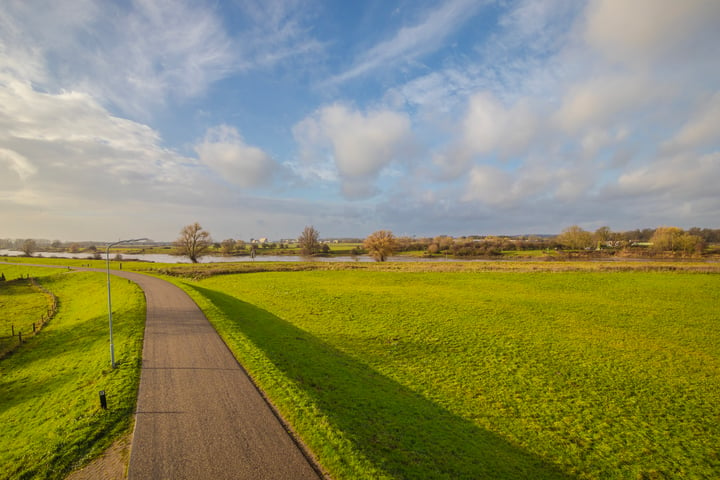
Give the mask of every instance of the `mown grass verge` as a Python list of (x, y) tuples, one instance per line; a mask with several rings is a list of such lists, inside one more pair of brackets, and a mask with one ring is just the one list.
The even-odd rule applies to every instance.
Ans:
[[(40, 332), (0, 362), (0, 478), (17, 479), (63, 479), (69, 472), (85, 463), (108, 447), (116, 437), (130, 429), (137, 394), (145, 312), (145, 300), (141, 290), (134, 284), (122, 279), (113, 279), (114, 341), (118, 369), (110, 369), (110, 363), (105, 276), (99, 273), (71, 272), (55, 269), (19, 267), (33, 276), (46, 275), (38, 281), (59, 298), (57, 315)], [(99, 390), (106, 391), (109, 410), (101, 410), (99, 403)]]
[(720, 335), (717, 311), (720, 304), (720, 275), (668, 271), (462, 272), (363, 271), (317, 271), (218, 276), (194, 281), (177, 281), (196, 299), (239, 359), (335, 478), (563, 478), (714, 478), (720, 474)]

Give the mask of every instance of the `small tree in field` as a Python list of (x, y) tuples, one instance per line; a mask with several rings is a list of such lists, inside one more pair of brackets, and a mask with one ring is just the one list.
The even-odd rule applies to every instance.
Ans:
[(25, 255), (26, 256), (31, 257), (34, 252), (36, 251), (37, 247), (35, 240), (31, 239), (25, 239), (22, 245), (22, 250)]
[(386, 261), (389, 256), (392, 255), (397, 248), (397, 242), (392, 232), (385, 230), (380, 230), (373, 233), (366, 238), (363, 243), (363, 248), (367, 250), (371, 257), (380, 262)]
[(312, 226), (306, 226), (303, 231), (298, 238), (298, 242), (301, 249), (301, 253), (304, 255), (312, 255), (319, 252), (321, 247), (319, 240), (319, 232)]
[(179, 236), (175, 243), (176, 250), (175, 255), (186, 256), (190, 259), (192, 263), (197, 263), (209, 248), (212, 243), (210, 233), (202, 228), (198, 222), (193, 223), (195, 224), (185, 226), (181, 231)]

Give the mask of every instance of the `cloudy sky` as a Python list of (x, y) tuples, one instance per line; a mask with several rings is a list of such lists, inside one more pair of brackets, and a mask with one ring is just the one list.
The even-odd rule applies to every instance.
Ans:
[(183, 225), (198, 221), (217, 238), (293, 237), (312, 224), (325, 236), (363, 236), (383, 227), (399, 235), (555, 233), (575, 223), (590, 230), (606, 225), (617, 231), (666, 225), (720, 228), (720, 3), (716, 0), (440, 0), (369, 0), (365, 1), (273, 0), (179, 1), (5, 0), (0, 11), (0, 238), (26, 238), (114, 240), (138, 236), (172, 241)]

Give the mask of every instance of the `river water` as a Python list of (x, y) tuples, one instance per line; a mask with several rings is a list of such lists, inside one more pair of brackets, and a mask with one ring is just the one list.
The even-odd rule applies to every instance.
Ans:
[[(280, 261), (291, 262), (308, 261), (307, 257), (292, 255), (258, 255), (253, 259), (247, 256), (208, 256), (200, 258), (200, 263), (254, 262), (263, 262)], [(163, 254), (122, 254), (122, 260), (136, 260), (157, 263), (190, 263), (189, 259), (185, 257)], [(328, 262), (374, 262), (372, 258), (366, 255), (356, 256), (357, 257), (345, 256), (319, 257), (312, 257), (311, 261)], [(32, 256), (46, 258), (59, 258), (92, 259), (93, 255), (86, 252), (82, 253), (37, 252)], [(421, 261), (425, 262), (450, 261), (460, 261), (455, 259), (439, 257), (427, 258), (400, 256), (388, 257), (388, 261), (405, 262), (414, 262)], [(23, 256), (23, 252), (11, 250), (0, 249), (0, 256)], [(111, 261), (115, 258), (115, 253), (110, 254)], [(105, 259), (104, 251), (101, 259)]]

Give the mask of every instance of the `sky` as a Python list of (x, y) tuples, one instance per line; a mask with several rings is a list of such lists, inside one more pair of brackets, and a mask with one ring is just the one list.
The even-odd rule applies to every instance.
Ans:
[(716, 0), (395, 0), (234, 0), (212, 1), (154, 0), (4, 0), (0, 15), (0, 237), (108, 241), (145, 236), (157, 241), (175, 240), (183, 226), (197, 221), (217, 239), (293, 238), (311, 224), (325, 237), (363, 237), (381, 228), (409, 236), (557, 233), (574, 224), (591, 231), (606, 225), (614, 231), (667, 226), (720, 228), (720, 3)]

